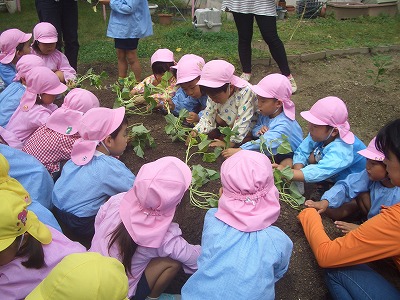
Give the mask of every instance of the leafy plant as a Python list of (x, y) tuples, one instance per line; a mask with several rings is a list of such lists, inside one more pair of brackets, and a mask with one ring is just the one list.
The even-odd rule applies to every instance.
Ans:
[(369, 69), (367, 70), (368, 76), (369, 78), (374, 79), (374, 85), (376, 85), (379, 83), (385, 81), (382, 77), (387, 71), (390, 66), (392, 62), (392, 58), (391, 56), (381, 55), (375, 55), (371, 58), (373, 59), (373, 63), (376, 68), (376, 70)]
[(233, 129), (228, 126), (226, 127), (220, 127), (218, 128), (221, 133), (222, 134), (224, 135), (225, 149), (230, 147), (231, 137), (235, 137), (235, 136), (239, 135), (238, 129), (236, 127), (234, 128)]
[(165, 132), (171, 137), (172, 141), (176, 141), (178, 140), (185, 141), (186, 139), (187, 133), (193, 129), (191, 128), (185, 127), (182, 125), (183, 121), (189, 114), (189, 113), (186, 109), (183, 109), (179, 111), (179, 113), (178, 117), (177, 117), (170, 113), (168, 113), (165, 117), (167, 124), (165, 127)]
[(133, 149), (137, 156), (144, 158), (144, 152), (146, 147), (148, 146), (152, 148), (156, 147), (156, 144), (154, 139), (151, 135), (149, 130), (142, 124), (137, 124), (139, 125), (134, 125), (130, 126), (130, 130), (128, 135), (130, 140), (133, 147)]
[[(157, 85), (156, 86), (150, 83), (145, 86), (144, 95), (145, 100), (148, 104), (150, 110), (154, 109), (157, 105), (158, 104), (156, 100), (155, 101), (155, 97), (156, 93), (158, 97), (162, 97), (164, 99), (168, 99), (170, 96), (168, 90), (169, 85), (170, 87), (170, 82), (169, 82), (173, 75), (169, 72), (165, 72), (163, 76), (161, 78), (161, 82)], [(168, 114), (170, 114), (170, 110), (168, 101), (164, 101), (164, 106)]]
[[(280, 200), (286, 203), (293, 208), (297, 210), (301, 210), (301, 205), (305, 202), (305, 197), (301, 195), (295, 183), (291, 181), (293, 177), (293, 173), (292, 169), (288, 166), (287, 166), (281, 170), (274, 168), (273, 173), (274, 179), (274, 183), (280, 195)], [(277, 154), (286, 154), (292, 152), (292, 150), (287, 136), (282, 134), (281, 137), (267, 142), (263, 135), (260, 136), (260, 152), (265, 154), (266, 151), (269, 157), (271, 157), (272, 163), (275, 163), (274, 155), (272, 151), (272, 147), (275, 143), (279, 143), (277, 150)]]
[(96, 74), (93, 72), (93, 68), (89, 68), (84, 75), (81, 75), (77, 74), (76, 78), (77, 79), (68, 81), (67, 84), (69, 88), (73, 88), (82, 86), (84, 81), (89, 81), (90, 86), (94, 86), (97, 89), (102, 89), (103, 87), (103, 80), (108, 77), (108, 74), (104, 71), (103, 70), (100, 74)]

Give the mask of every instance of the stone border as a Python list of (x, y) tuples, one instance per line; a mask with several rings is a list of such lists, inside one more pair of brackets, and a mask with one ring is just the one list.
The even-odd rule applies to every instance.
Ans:
[[(297, 63), (302, 62), (306, 62), (325, 59), (334, 56), (339, 56), (355, 54), (372, 54), (383, 53), (393, 51), (400, 51), (400, 45), (392, 45), (390, 46), (364, 47), (357, 48), (339, 49), (328, 50), (312, 53), (307, 53), (296, 55), (287, 55), (288, 62), (293, 62)], [(271, 66), (277, 66), (276, 62), (270, 57), (263, 59), (256, 59), (252, 61), (252, 64), (259, 64)], [(264, 47), (259, 47), (259, 48), (252, 46), (260, 50), (267, 50), (265, 45), (265, 49), (259, 49)]]

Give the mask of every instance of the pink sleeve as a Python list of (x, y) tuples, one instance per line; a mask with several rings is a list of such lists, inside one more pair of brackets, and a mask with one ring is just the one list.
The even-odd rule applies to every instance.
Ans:
[(76, 77), (76, 72), (71, 66), (66, 56), (61, 52), (59, 52), (59, 65), (58, 63), (59, 68), (58, 69), (63, 72), (65, 81), (74, 80)]
[(48, 109), (40, 105), (37, 106), (41, 106), (34, 110), (35, 111), (30, 114), (29, 118), (29, 122), (32, 128), (35, 127), (35, 130), (39, 127), (43, 125), (47, 122), (47, 120), (51, 114), (51, 111)]

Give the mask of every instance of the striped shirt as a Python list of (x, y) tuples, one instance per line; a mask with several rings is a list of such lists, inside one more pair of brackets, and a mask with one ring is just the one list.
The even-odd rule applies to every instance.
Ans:
[(276, 16), (276, 4), (274, 0), (262, 0), (258, 1), (252, 0), (247, 1), (239, 0), (224, 0), (222, 3), (221, 11), (228, 11), (246, 14), (251, 14), (267, 16)]

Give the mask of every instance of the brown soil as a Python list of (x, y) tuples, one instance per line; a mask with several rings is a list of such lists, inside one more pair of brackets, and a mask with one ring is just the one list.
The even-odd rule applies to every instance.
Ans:
[[(390, 120), (400, 117), (400, 52), (390, 52), (393, 63), (382, 77), (385, 81), (375, 85), (367, 75), (367, 70), (378, 71), (369, 55), (360, 55), (332, 58), (320, 61), (292, 64), (291, 68), (299, 88), (293, 99), (296, 105), (298, 120), (303, 128), (303, 133), (307, 132), (306, 124), (299, 115), (300, 111), (309, 109), (313, 103), (319, 99), (329, 95), (334, 95), (339, 97), (347, 103), (351, 127), (355, 134), (367, 144), (370, 140), (384, 124)], [(276, 299), (325, 299), (329, 298), (327, 290), (323, 280), (323, 270), (319, 268), (304, 235), (301, 227), (296, 217), (298, 212), (283, 203), (280, 217), (275, 225), (279, 227), (292, 239), (294, 246), (289, 269), (285, 276), (276, 285)], [(137, 157), (129, 145), (121, 159), (136, 175), (143, 164), (168, 155), (172, 155), (184, 159), (186, 146), (181, 142), (173, 143), (164, 131), (165, 121), (161, 114), (155, 113), (148, 116), (133, 116), (129, 118), (130, 123), (142, 123), (149, 129), (157, 144), (156, 149), (146, 149), (144, 159)], [(180, 224), (185, 238), (191, 243), (200, 243), (205, 211), (191, 206), (187, 194), (179, 207), (176, 216), (176, 221)], [(400, 288), (399, 273), (390, 262), (385, 261), (372, 264), (382, 274)], [(260, 65), (254, 65), (252, 83), (256, 83), (264, 76), (273, 72), (279, 72), (276, 67)], [(94, 91), (99, 98), (103, 106), (112, 107), (115, 95), (109, 90)], [(99, 64), (93, 66), (96, 72), (104, 70), (110, 75), (109, 83), (116, 79), (117, 65)], [(178, 293), (188, 276), (182, 273), (178, 277), (169, 288), (170, 292)], [(222, 157), (214, 164), (203, 164), (200, 158), (194, 156), (192, 163), (218, 170), (222, 161)], [(324, 223), (330, 236), (334, 237), (342, 235), (332, 225), (332, 220), (324, 219)], [(210, 191), (217, 192), (220, 182), (212, 182), (205, 188)], [(142, 60), (143, 74), (149, 75), (148, 60)], [(80, 66), (82, 72), (90, 66)]]

